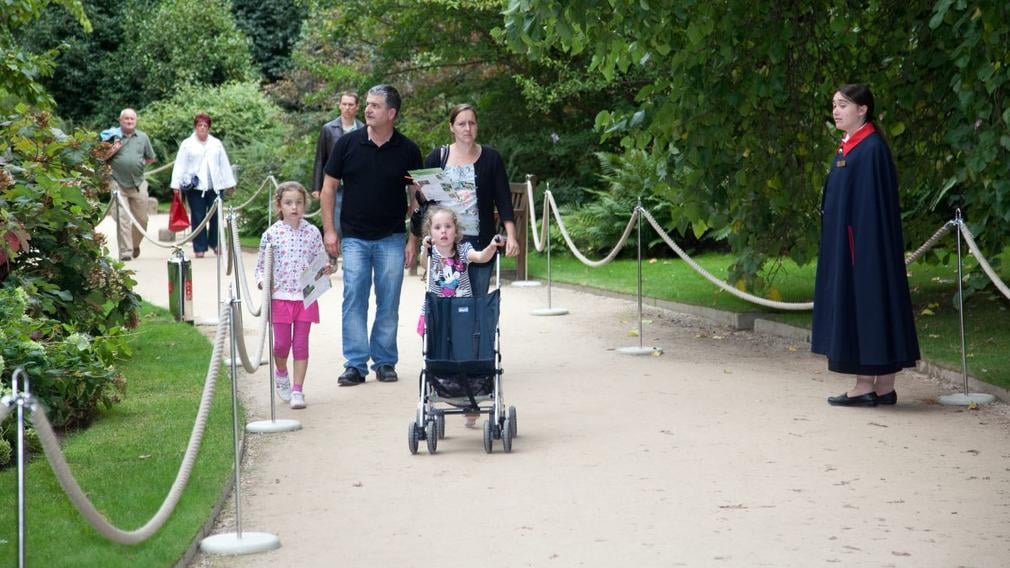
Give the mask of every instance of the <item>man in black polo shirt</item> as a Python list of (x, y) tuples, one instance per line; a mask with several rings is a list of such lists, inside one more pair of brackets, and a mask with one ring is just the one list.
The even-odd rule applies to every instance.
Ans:
[[(368, 90), (365, 110), (366, 128), (356, 130), (339, 138), (328, 159), (321, 194), (321, 208), (324, 230), (324, 244), (331, 257), (344, 256), (343, 273), (342, 333), (345, 370), (338, 380), (340, 386), (352, 386), (364, 382), (370, 358), (378, 380), (384, 382), (396, 381), (398, 308), (405, 266), (413, 263), (416, 249), (415, 238), (411, 235), (405, 246), (405, 221), (407, 213), (406, 179), (409, 170), (422, 168), (422, 159), (418, 146), (393, 127), (400, 110), (400, 94), (390, 85), (378, 85)], [(375, 285), (376, 313), (370, 336), (367, 327), (369, 297), (373, 280)], [(343, 201), (339, 220), (341, 235), (335, 230), (334, 205), (336, 190), (342, 184)]]

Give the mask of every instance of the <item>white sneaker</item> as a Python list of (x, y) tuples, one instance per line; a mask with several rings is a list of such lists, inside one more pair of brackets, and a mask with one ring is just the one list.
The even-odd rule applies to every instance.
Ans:
[(303, 393), (300, 391), (292, 391), (290, 394), (290, 409), (302, 409), (306, 408), (306, 405)]
[(285, 376), (286, 377), (275, 376), (275, 387), (278, 395), (281, 400), (286, 402), (290, 400), (292, 392), (291, 387), (290, 378)]

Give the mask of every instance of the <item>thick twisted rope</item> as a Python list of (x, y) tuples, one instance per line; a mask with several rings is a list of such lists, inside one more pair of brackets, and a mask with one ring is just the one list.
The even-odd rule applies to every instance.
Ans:
[[(256, 341), (257, 349), (256, 358), (250, 359), (245, 341), (244, 334), (240, 334), (236, 337), (237, 349), (243, 368), (249, 373), (254, 373), (260, 367), (265, 347), (267, 343), (269, 319), (269, 309), (260, 319), (259, 335)], [(272, 300), (272, 281), (273, 259), (272, 247), (268, 246), (266, 251), (265, 272), (261, 302), (261, 308)], [(243, 321), (242, 309), (238, 309), (236, 313), (236, 328), (242, 331)], [(242, 278), (244, 282), (244, 271), (236, 271), (236, 280)], [(259, 315), (259, 309), (255, 315)]]
[(649, 212), (643, 209), (643, 214), (645, 218), (668, 246), (692, 268), (716, 286), (741, 299), (756, 304), (775, 309), (785, 310), (800, 311), (813, 309), (813, 302), (793, 303), (776, 301), (752, 295), (742, 291), (720, 280), (699, 265), (676, 244), (668, 234), (656, 221)]
[[(598, 261), (591, 260), (582, 254), (575, 245), (566, 228), (552, 193), (549, 191), (545, 191), (545, 198), (549, 203), (558, 225), (559, 230), (565, 242), (572, 253), (577, 259), (585, 265), (594, 268), (603, 266), (609, 263), (618, 255), (625, 245), (640, 215), (639, 208), (635, 208), (623, 233), (617, 243), (608, 254), (602, 259)], [(546, 232), (546, 222), (542, 226)], [(543, 212), (546, 216), (547, 211)]]
[(180, 241), (169, 244), (164, 244), (157, 239), (149, 235), (144, 228), (135, 217), (123, 198), (118, 192), (113, 192), (120, 198), (120, 209), (125, 211), (133, 227), (141, 233), (144, 239), (159, 247), (167, 249), (173, 249), (181, 246), (193, 240), (207, 225), (217, 210), (218, 201), (216, 200), (207, 212), (206, 216), (200, 224), (192, 229), (191, 234), (184, 238)]
[(967, 243), (970, 250), (985, 273), (1005, 297), (1010, 299), (1010, 289), (995, 272), (975, 243), (973, 236), (964, 222), (959, 223), (960, 230)]
[(267, 176), (253, 194), (244, 202), (240, 205), (233, 207), (234, 211), (239, 211), (252, 203), (268, 183), (272, 183), (275, 190), (279, 185), (272, 174)]
[(143, 173), (143, 177), (148, 178), (171, 168), (177, 161), (174, 160), (163, 166), (159, 166), (153, 170), (148, 170)]
[(96, 509), (71, 473), (52, 428), (41, 405), (33, 405), (31, 417), (45, 453), (60, 484), (77, 510), (97, 531), (111, 541), (121, 544), (137, 544), (153, 536), (169, 518), (182, 495), (189, 478), (198, 453), (211, 407), (217, 375), (221, 365), (223, 347), (228, 336), (230, 313), (229, 305), (222, 305), (219, 322), (215, 337), (213, 351), (205, 380), (204, 388), (193, 429), (180, 468), (167, 496), (154, 516), (144, 526), (132, 531), (125, 531), (114, 526)]
[(944, 236), (949, 232), (950, 228), (954, 225), (954, 221), (949, 221), (943, 225), (928, 239), (918, 249), (906, 256), (905, 261), (906, 266), (910, 265), (916, 261), (928, 251)]
[[(243, 298), (247, 299), (246, 304), (250, 313), (254, 317), (259, 317), (262, 310), (262, 303), (258, 306), (254, 307), (251, 302), (252, 295), (250, 291), (242, 257), (240, 240), (239, 239), (239, 231), (234, 217), (229, 217), (229, 230), (232, 237), (230, 240), (231, 249), (230, 253), (234, 259), (234, 263), (228, 263), (235, 265), (235, 274), (236, 288), (241, 290)], [(267, 263), (266, 270), (272, 274), (272, 270), (270, 266), (272, 263), (272, 250), (268, 249), (266, 259)]]

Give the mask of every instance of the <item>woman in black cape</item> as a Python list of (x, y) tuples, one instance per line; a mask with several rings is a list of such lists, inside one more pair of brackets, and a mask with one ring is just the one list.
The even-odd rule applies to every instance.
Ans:
[(845, 132), (825, 183), (822, 199), (822, 229), (816, 281), (812, 336), (812, 351), (827, 356), (829, 371), (856, 375), (855, 385), (846, 393), (828, 398), (829, 404), (840, 406), (896, 405), (895, 374), (903, 368), (914, 367), (920, 355), (905, 267), (896, 168), (888, 145), (874, 124), (874, 98), (866, 85), (854, 84), (841, 86), (833, 95), (832, 106), (836, 128)]

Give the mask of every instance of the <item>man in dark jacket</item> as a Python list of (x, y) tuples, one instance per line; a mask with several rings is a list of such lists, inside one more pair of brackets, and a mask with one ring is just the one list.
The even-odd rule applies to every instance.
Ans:
[[(314, 165), (312, 194), (314, 198), (319, 198), (325, 174), (325, 167), (335, 144), (342, 135), (355, 130), (364, 126), (356, 117), (359, 107), (359, 99), (357, 94), (351, 91), (345, 91), (340, 94), (340, 115), (335, 119), (323, 125), (317, 143), (316, 153)], [(335, 218), (337, 222), (336, 231), (340, 230), (339, 226), (340, 210), (342, 202), (342, 192), (338, 191), (335, 197)]]

